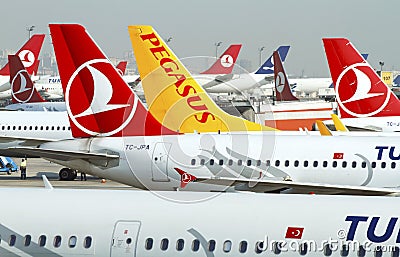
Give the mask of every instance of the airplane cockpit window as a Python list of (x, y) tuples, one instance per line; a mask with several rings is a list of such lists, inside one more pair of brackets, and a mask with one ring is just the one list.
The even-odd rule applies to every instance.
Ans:
[(24, 246), (26, 246), (26, 247), (30, 245), (31, 241), (31, 235), (26, 235), (24, 238)]
[(168, 249), (169, 240), (166, 238), (165, 238), (161, 240), (161, 244), (160, 246), (161, 250), (165, 251), (166, 250)]
[(46, 236), (45, 235), (41, 235), (39, 238), (38, 243), (40, 247), (44, 247), (46, 244)]
[(177, 240), (176, 249), (178, 251), (182, 251), (184, 247), (184, 241), (183, 239), (179, 239)]
[(90, 236), (86, 236), (84, 240), (84, 248), (85, 248), (87, 249), (91, 247), (92, 243), (92, 237)]
[(386, 168), (386, 162), (382, 162), (381, 165), (382, 170), (384, 168)]
[(145, 242), (145, 249), (147, 250), (151, 250), (153, 246), (153, 239), (151, 238), (147, 238)]
[(9, 246), (14, 246), (16, 242), (16, 235), (10, 235), (9, 242)]
[(215, 250), (216, 244), (215, 240), (210, 240), (208, 243), (208, 251), (213, 252)]
[(226, 240), (223, 245), (223, 251), (227, 253), (231, 251), (232, 246), (232, 242), (230, 240)]
[(247, 250), (247, 241), (241, 241), (239, 245), (239, 252), (241, 253), (245, 253)]
[(53, 242), (53, 246), (56, 248), (60, 247), (61, 245), (61, 236), (57, 235), (57, 237), (56, 235)]
[(396, 168), (396, 163), (395, 162), (391, 162), (391, 168), (394, 169)]
[(191, 161), (191, 165), (195, 165), (196, 163), (196, 159), (192, 159)]
[(193, 240), (192, 245), (192, 251), (197, 252), (199, 250), (200, 244), (199, 240), (198, 239), (194, 239), (196, 240)]
[(74, 248), (76, 246), (77, 242), (77, 237), (75, 236), (71, 236), (68, 241), (68, 244), (69, 248)]

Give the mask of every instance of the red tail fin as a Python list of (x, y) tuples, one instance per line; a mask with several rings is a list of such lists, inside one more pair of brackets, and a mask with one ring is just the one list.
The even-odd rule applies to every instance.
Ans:
[(217, 60), (209, 69), (201, 73), (202, 74), (229, 74), (232, 72), (242, 45), (240, 44), (234, 44), (229, 47)]
[(387, 86), (382, 81), (377, 74), (348, 40), (344, 38), (330, 38), (328, 39), (323, 39), (326, 54), (332, 78), (335, 86), (336, 96), (340, 113), (342, 118), (365, 117), (390, 116), (400, 116), (400, 102)]
[(50, 29), (66, 103), (67, 111), (70, 119), (71, 129), (74, 137), (88, 137), (96, 135), (105, 136), (137, 136), (171, 134), (177, 134), (159, 124), (145, 108), (138, 98), (124, 81), (118, 72), (82, 26), (77, 24), (50, 24)]
[(299, 100), (298, 98), (294, 96), (290, 89), (287, 77), (284, 69), (282, 63), (280, 56), (278, 51), (274, 51), (273, 55), (274, 67), (275, 88), (276, 96), (277, 101), (292, 101)]
[(45, 101), (39, 94), (35, 88), (33, 83), (28, 73), (25, 69), (20, 58), (16, 55), (9, 55), (8, 58), (10, 69), (10, 80), (12, 100), (13, 103), (41, 102)]
[[(37, 62), (44, 39), (45, 35), (43, 34), (35, 34), (24, 44), (16, 54), (17, 55), (18, 55), (27, 71), (30, 74), (37, 74), (37, 70), (38, 66), (36, 62)], [(10, 75), (9, 64), (7, 63), (0, 71), (0, 75)]]
[(121, 76), (123, 76), (124, 75), (126, 71), (127, 61), (123, 61), (119, 62), (116, 66), (117, 71), (120, 72)]

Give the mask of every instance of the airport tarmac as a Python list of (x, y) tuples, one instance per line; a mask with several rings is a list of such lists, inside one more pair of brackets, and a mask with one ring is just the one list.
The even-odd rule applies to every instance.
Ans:
[[(80, 172), (74, 181), (60, 181), (58, 173), (63, 166), (38, 158), (32, 158), (27, 160), (27, 180), (20, 180), (20, 172), (13, 172), (10, 176), (5, 173), (0, 173), (0, 187), (44, 187), (42, 175), (46, 176), (54, 188), (82, 188), (105, 189), (137, 189), (129, 186), (109, 180), (104, 183), (103, 184), (100, 178), (89, 175), (87, 175), (87, 181), (80, 181)], [(16, 164), (20, 164), (21, 159), (13, 158)]]

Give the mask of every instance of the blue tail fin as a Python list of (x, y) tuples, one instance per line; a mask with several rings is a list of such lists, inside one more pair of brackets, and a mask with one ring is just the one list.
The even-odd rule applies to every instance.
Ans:
[[(271, 55), (267, 60), (255, 73), (256, 74), (269, 74), (273, 75), (274, 73), (274, 65), (272, 59), (273, 61), (273, 56)], [(281, 58), (282, 62), (284, 62), (288, 53), (290, 46), (280, 46), (277, 50)]]

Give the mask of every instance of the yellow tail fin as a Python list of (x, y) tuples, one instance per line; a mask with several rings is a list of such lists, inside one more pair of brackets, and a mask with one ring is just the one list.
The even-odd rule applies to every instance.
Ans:
[(344, 124), (342, 122), (339, 117), (335, 114), (331, 114), (332, 119), (335, 127), (337, 131), (348, 132), (348, 130)]
[(142, 83), (148, 108), (154, 117), (167, 128), (184, 133), (193, 133), (193, 131), (204, 132), (249, 131), (274, 130), (274, 128), (268, 127), (237, 117), (227, 114), (217, 106), (198, 83), (194, 80), (189, 72), (170, 49), (167, 45), (151, 26), (140, 25), (128, 26), (128, 28)]
[(322, 137), (323, 136), (332, 136), (332, 133), (331, 132), (323, 122), (319, 120), (316, 120), (316, 123)]

